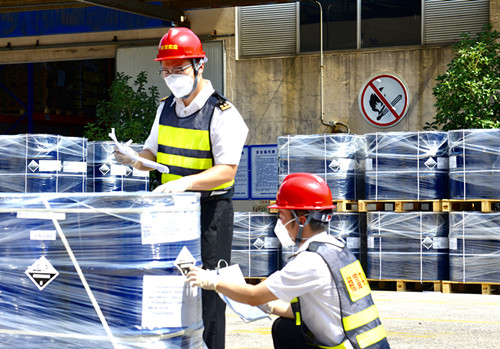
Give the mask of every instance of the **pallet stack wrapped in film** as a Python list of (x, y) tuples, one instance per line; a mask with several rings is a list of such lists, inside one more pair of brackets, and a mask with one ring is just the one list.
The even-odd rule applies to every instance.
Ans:
[[(363, 262), (365, 243), (364, 229), (359, 228), (365, 225), (366, 214), (356, 212), (349, 206), (364, 197), (364, 172), (361, 166), (365, 156), (365, 140), (364, 136), (349, 134), (318, 134), (316, 135), (294, 135), (278, 137), (278, 166), (279, 184), (289, 173), (306, 172), (313, 173), (325, 179), (332, 193), (332, 201), (337, 204), (337, 210), (334, 214), (330, 223), (329, 234), (341, 237), (357, 257)], [(282, 250), (282, 263), (285, 264), (289, 257), (295, 253), (295, 248), (288, 248)]]
[[(360, 207), (367, 212), (367, 277), (373, 279), (433, 281), (448, 278), (448, 220), (447, 213), (421, 211), (419, 205), (422, 200), (442, 200), (448, 197), (448, 136), (446, 132), (387, 132), (387, 133), (366, 134), (367, 144), (365, 168), (366, 200), (362, 201)], [(412, 201), (416, 208), (409, 211), (398, 211), (393, 203), (402, 200)]]
[(450, 199), (447, 203), (447, 209), (450, 213), (450, 280), (457, 282), (483, 282), (500, 283), (500, 136), (500, 129), (474, 129), (449, 131), (450, 183)]
[(176, 194), (88, 193), (47, 193), (43, 195), (29, 194), (0, 194), (1, 217), (0, 224), (0, 338), (3, 347), (14, 348), (27, 347), (31, 343), (38, 348), (154, 348), (202, 348), (201, 292), (189, 286), (177, 265), (181, 263), (191, 263), (201, 266), (199, 194), (191, 193)]
[[(0, 135), (0, 192), (7, 193), (68, 193), (121, 191), (128, 192), (149, 191), (149, 172), (139, 171), (128, 165), (118, 164), (113, 156), (114, 142), (89, 142), (86, 138), (44, 134)], [(141, 144), (131, 144), (132, 149), (139, 151), (143, 148)]]
[(234, 226), (231, 257), (231, 264), (238, 264), (240, 267), (244, 276), (248, 278), (261, 277), (266, 277), (270, 275), (281, 268), (281, 247), (279, 241), (274, 233), (274, 228), (277, 221), (277, 214), (261, 212), (235, 212), (234, 219)]

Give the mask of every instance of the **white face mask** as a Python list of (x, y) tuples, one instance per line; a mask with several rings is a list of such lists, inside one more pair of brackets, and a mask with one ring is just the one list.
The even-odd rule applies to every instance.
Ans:
[(165, 80), (167, 86), (171, 91), (175, 97), (180, 98), (186, 97), (191, 94), (193, 89), (194, 81), (189, 75), (179, 74), (173, 74), (166, 77)]
[(280, 219), (279, 218), (274, 229), (274, 231), (280, 242), (282, 246), (286, 248), (291, 247), (295, 245), (295, 243), (290, 236), (286, 228), (286, 224), (287, 225), (295, 219), (292, 219), (285, 224), (282, 223)]

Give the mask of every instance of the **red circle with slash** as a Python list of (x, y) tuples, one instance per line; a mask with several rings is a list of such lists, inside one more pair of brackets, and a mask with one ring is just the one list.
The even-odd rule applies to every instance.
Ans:
[(409, 97), (408, 88), (403, 79), (393, 74), (386, 74), (379, 74), (368, 79), (363, 86), (358, 97), (359, 108), (364, 118), (371, 124), (377, 127), (385, 128), (394, 126), (404, 118), (408, 110), (409, 104)]

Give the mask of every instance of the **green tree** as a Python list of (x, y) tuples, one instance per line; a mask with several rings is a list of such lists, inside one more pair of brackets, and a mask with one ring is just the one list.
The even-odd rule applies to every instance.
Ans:
[(470, 33), (464, 33), (460, 42), (454, 46), (455, 55), (450, 64), (446, 73), (437, 77), (437, 83), (433, 90), (433, 94), (436, 98), (436, 114), (432, 123), (426, 123), (425, 129), (438, 129), (447, 130), (476, 128), (481, 129), (496, 128), (500, 127), (500, 33), (492, 29), (492, 25), (488, 22), (474, 39)]
[(132, 87), (129, 83), (131, 77), (119, 72), (113, 81), (109, 90), (109, 99), (100, 101), (97, 106), (96, 115), (96, 122), (85, 125), (84, 136), (90, 141), (110, 141), (108, 134), (114, 127), (118, 140), (125, 142), (131, 139), (136, 143), (143, 143), (148, 136), (156, 114), (156, 109), (159, 102), (159, 92), (156, 86), (146, 88), (147, 80), (147, 74), (144, 70), (137, 75)]

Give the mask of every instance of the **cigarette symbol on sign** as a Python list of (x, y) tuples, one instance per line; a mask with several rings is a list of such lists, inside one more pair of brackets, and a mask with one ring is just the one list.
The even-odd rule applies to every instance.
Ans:
[[(377, 120), (380, 120), (383, 116), (387, 114), (389, 110), (385, 105), (375, 93), (372, 93), (370, 97), (369, 103), (372, 110), (378, 113), (377, 118)], [(399, 94), (392, 100), (391, 105), (393, 107), (402, 99), (402, 95), (400, 94)], [(380, 90), (381, 91), (383, 90), (383, 86)]]

